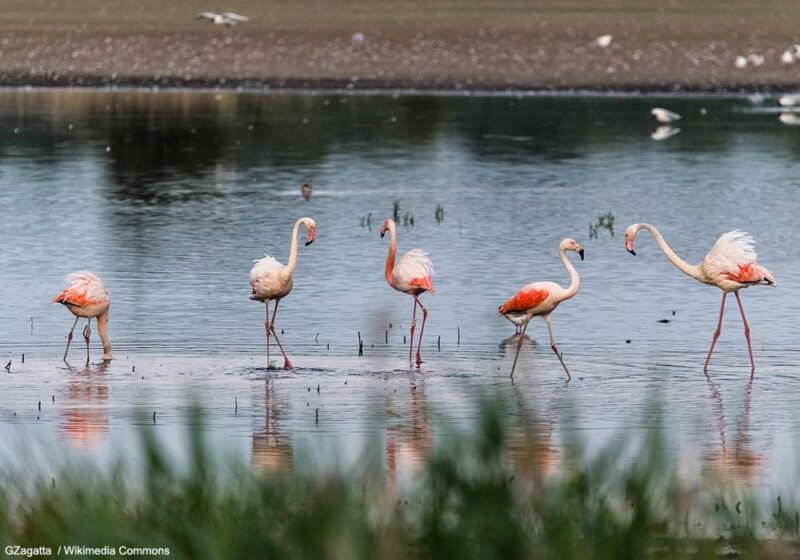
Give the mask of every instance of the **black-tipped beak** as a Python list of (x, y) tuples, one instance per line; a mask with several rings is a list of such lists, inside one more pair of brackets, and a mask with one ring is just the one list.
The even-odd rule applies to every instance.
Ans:
[(385, 235), (385, 230), (382, 230), (380, 233), (380, 237), (383, 239)]
[(636, 252), (632, 249), (627, 249), (628, 252), (633, 255), (636, 256)]
[(584, 249), (581, 248), (578, 252), (579, 255), (581, 260), (583, 261), (584, 259)]
[(308, 246), (314, 242), (314, 240), (312, 239), (310, 239), (306, 241), (305, 246)]

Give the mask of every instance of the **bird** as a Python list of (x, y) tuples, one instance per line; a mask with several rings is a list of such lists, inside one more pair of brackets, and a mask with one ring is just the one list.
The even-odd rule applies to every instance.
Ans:
[(312, 194), (312, 187), (310, 183), (308, 182), (304, 182), (301, 187), (301, 196), (307, 201), (309, 200)]
[(419, 299), (420, 294), (429, 291), (432, 295), (435, 291), (432, 281), (434, 274), (433, 264), (429, 256), (424, 250), (416, 248), (408, 251), (395, 263), (396, 241), (395, 221), (388, 218), (381, 227), (380, 234), (382, 239), (388, 230), (390, 237), (390, 244), (385, 267), (385, 277), (388, 284), (394, 289), (412, 296), (414, 300), (414, 304), (410, 329), (409, 354), (409, 360), (411, 364), (416, 323), (416, 310), (418, 305), (422, 309), (423, 319), (417, 346), (416, 361), (417, 366), (422, 363), (420, 350), (428, 311)]
[(668, 124), (681, 119), (681, 115), (663, 108), (656, 107), (651, 109), (650, 113), (659, 123)]
[(749, 328), (738, 290), (754, 285), (764, 285), (777, 286), (774, 277), (766, 268), (758, 264), (752, 236), (746, 232), (735, 230), (722, 234), (708, 253), (698, 265), (692, 265), (683, 260), (668, 246), (660, 232), (652, 225), (645, 223), (638, 223), (627, 227), (624, 238), (626, 250), (635, 256), (634, 241), (639, 230), (644, 229), (650, 232), (669, 261), (685, 274), (705, 284), (717, 287), (722, 290), (723, 294), (718, 323), (704, 366), (704, 373), (708, 375), (708, 368), (715, 345), (720, 334), (726, 297), (732, 291), (735, 295), (743, 321), (751, 367), (751, 375), (755, 373), (755, 364), (751, 344)]
[[(252, 292), (250, 296), (251, 300), (263, 302), (266, 306), (266, 317), (265, 324), (267, 351), (267, 367), (270, 368), (270, 336), (274, 337), (284, 358), (284, 369), (293, 369), (293, 365), (286, 354), (276, 332), (274, 324), (280, 300), (291, 292), (293, 285), (293, 274), (296, 267), (299, 230), (301, 226), (305, 227), (307, 234), (305, 246), (312, 244), (316, 238), (316, 223), (311, 217), (304, 217), (297, 220), (293, 226), (288, 265), (283, 265), (269, 255), (255, 261), (250, 273), (250, 281)], [(271, 321), (269, 315), (269, 305), (271, 301), (275, 302)]]
[(366, 37), (364, 33), (360, 32), (355, 32), (351, 37), (351, 42), (354, 46), (361, 47), (366, 44)]
[(738, 68), (745, 68), (748, 64), (748, 59), (743, 56), (739, 55), (735, 57), (734, 65)]
[(537, 316), (541, 316), (547, 324), (552, 350), (557, 356), (570, 380), (571, 375), (555, 342), (552, 330), (550, 315), (559, 304), (573, 297), (577, 294), (580, 284), (579, 275), (566, 255), (566, 251), (574, 251), (584, 260), (584, 248), (573, 239), (565, 238), (559, 243), (559, 254), (562, 262), (570, 276), (570, 285), (566, 289), (556, 283), (547, 281), (528, 284), (497, 308), (499, 313), (513, 322), (519, 319), (523, 324), (521, 335), (518, 339), (517, 349), (509, 377), (513, 377), (518, 358), (526, 330), (531, 319)]
[(795, 126), (800, 125), (800, 116), (796, 113), (791, 113), (787, 112), (785, 113), (780, 113), (779, 117), (779, 121), (784, 124), (789, 125)]
[(221, 14), (213, 12), (202, 12), (195, 15), (196, 19), (206, 19), (217, 25), (221, 25), (232, 26), (240, 23), (249, 21), (249, 17), (230, 12), (226, 12)]
[(68, 274), (65, 280), (67, 287), (52, 299), (52, 303), (60, 303), (67, 307), (76, 318), (67, 336), (67, 343), (63, 359), (66, 363), (69, 349), (78, 320), (82, 317), (88, 320), (83, 332), (87, 350), (87, 366), (90, 360), (90, 352), (91, 320), (96, 317), (98, 332), (102, 342), (103, 350), (102, 360), (106, 362), (112, 360), (111, 346), (107, 330), (107, 325), (109, 317), (110, 299), (108, 291), (100, 278), (90, 271), (79, 271)]
[(607, 48), (611, 44), (613, 37), (611, 34), (606, 34), (597, 37), (594, 41), (596, 45), (602, 48)]
[(786, 94), (781, 96), (778, 100), (779, 105), (783, 107), (792, 107), (800, 103), (800, 94), (794, 93), (792, 94)]

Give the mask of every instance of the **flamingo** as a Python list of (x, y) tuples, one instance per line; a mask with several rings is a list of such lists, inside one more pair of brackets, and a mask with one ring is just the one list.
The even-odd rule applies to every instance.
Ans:
[(684, 273), (702, 283), (720, 288), (723, 293), (717, 327), (704, 366), (704, 373), (708, 374), (708, 367), (715, 345), (720, 334), (726, 297), (731, 291), (735, 294), (742, 318), (751, 366), (751, 376), (756, 371), (751, 344), (750, 331), (738, 290), (757, 284), (776, 286), (774, 278), (768, 270), (757, 263), (757, 255), (754, 249), (754, 240), (748, 233), (736, 230), (725, 233), (718, 239), (710, 251), (698, 265), (691, 265), (683, 260), (668, 246), (660, 232), (652, 225), (645, 223), (638, 223), (628, 227), (625, 233), (625, 246), (627, 251), (635, 256), (634, 241), (639, 230), (644, 229), (650, 232), (669, 261)]
[(550, 315), (559, 304), (575, 296), (579, 288), (580, 280), (577, 272), (565, 254), (567, 250), (577, 252), (582, 260), (584, 259), (584, 250), (574, 239), (564, 238), (559, 245), (559, 253), (562, 263), (569, 273), (571, 282), (568, 288), (564, 288), (553, 282), (537, 282), (526, 285), (498, 308), (499, 313), (516, 324), (518, 320), (523, 323), (522, 331), (518, 339), (516, 352), (510, 376), (513, 376), (525, 333), (529, 322), (533, 317), (541, 316), (547, 324), (551, 344), (551, 348), (558, 358), (567, 374), (569, 380), (571, 375), (555, 342), (552, 330)]
[(419, 300), (419, 295), (427, 291), (436, 292), (431, 280), (434, 274), (433, 265), (427, 253), (420, 249), (411, 249), (402, 256), (395, 265), (396, 245), (396, 237), (395, 224), (392, 219), (387, 219), (382, 226), (380, 233), (382, 239), (388, 230), (390, 237), (390, 245), (385, 267), (385, 276), (388, 284), (393, 288), (401, 292), (411, 295), (414, 299), (414, 305), (410, 330), (409, 353), (409, 362), (412, 361), (413, 342), (416, 323), (416, 314), (417, 304), (422, 309), (423, 317), (417, 348), (416, 361), (417, 366), (422, 363), (420, 350), (428, 311)]
[[(316, 223), (311, 217), (304, 217), (297, 220), (293, 228), (288, 265), (281, 264), (274, 258), (269, 255), (254, 261), (254, 265), (250, 272), (250, 282), (252, 289), (251, 300), (263, 302), (266, 306), (266, 316), (265, 325), (267, 349), (267, 367), (270, 367), (270, 336), (274, 337), (284, 358), (284, 369), (293, 369), (293, 366), (288, 358), (276, 333), (274, 323), (280, 300), (291, 292), (293, 285), (292, 275), (296, 267), (299, 229), (301, 225), (305, 227), (307, 232), (306, 247), (314, 242), (316, 237)], [(274, 300), (275, 304), (271, 322), (269, 316), (269, 303)]]
[(110, 296), (101, 279), (91, 272), (84, 271), (70, 273), (65, 280), (68, 286), (52, 299), (52, 303), (60, 303), (67, 307), (76, 318), (68, 334), (66, 347), (63, 359), (66, 363), (69, 348), (73, 337), (73, 333), (79, 319), (83, 317), (87, 319), (87, 323), (83, 333), (86, 344), (88, 365), (91, 358), (89, 353), (92, 317), (97, 319), (98, 332), (102, 342), (103, 350), (102, 361), (108, 361), (112, 360), (111, 347), (107, 331), (110, 303)]
[(681, 115), (663, 108), (657, 107), (651, 108), (650, 114), (660, 123), (664, 124), (668, 124), (681, 119)]
[(238, 14), (230, 12), (226, 12), (221, 14), (213, 12), (203, 12), (196, 14), (195, 19), (206, 19), (216, 25), (221, 25), (232, 26), (242, 22), (250, 21), (248, 17)]

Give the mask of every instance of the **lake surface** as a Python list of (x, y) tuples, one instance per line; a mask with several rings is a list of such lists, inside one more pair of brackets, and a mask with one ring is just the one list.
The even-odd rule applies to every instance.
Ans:
[[(0, 439), (6, 463), (38, 457), (46, 465), (57, 449), (69, 458), (105, 463), (134, 453), (137, 431), (154, 428), (180, 459), (188, 407), (195, 401), (204, 408), (203, 426), (214, 443), (264, 468), (353, 463), (376, 437), (393, 477), (409, 476), (437, 440), (453, 429), (470, 429), (482, 395), (499, 396), (513, 415), (531, 409), (540, 421), (541, 462), (557, 471), (564, 432), (578, 436), (591, 448), (653, 428), (656, 401), (663, 413), (670, 453), (687, 479), (718, 472), (748, 486), (794, 489), (800, 440), (797, 300), (800, 197), (800, 129), (779, 122), (775, 98), (756, 105), (743, 98), (708, 97), (470, 96), (249, 94), (230, 92), (0, 91), (0, 229), (4, 265), (0, 270), (0, 345), (12, 366), (0, 375)], [(777, 289), (759, 286), (741, 292), (752, 333), (757, 372), (751, 381), (741, 318), (731, 300), (708, 379), (701, 369), (715, 327), (721, 294), (682, 275), (666, 260), (646, 231), (637, 240), (637, 258), (624, 252), (624, 227), (639, 220), (655, 224), (678, 253), (692, 263), (700, 260), (722, 232), (739, 228), (755, 235), (760, 261), (777, 277)], [(570, 281), (558, 258), (557, 244), (571, 236), (584, 245), (580, 293), (553, 313), (554, 333), (574, 376), (568, 385), (540, 319), (531, 322), (513, 385), (508, 378), (514, 347), (512, 324), (497, 316), (496, 307), (528, 281)], [(276, 323), (297, 370), (293, 373), (265, 369), (263, 305), (248, 300), (251, 261), (268, 253), (286, 262), (293, 222), (306, 214), (318, 221), (317, 243), (300, 249), (293, 292), (282, 302)], [(51, 301), (68, 271), (91, 269), (104, 279), (112, 296), (110, 329), (115, 359), (109, 366), (82, 366), (82, 337), (76, 336), (69, 367), (60, 361), (72, 315)], [(420, 368), (409, 367), (403, 339), (410, 321), (412, 299), (389, 288), (382, 274), (389, 240), (379, 238), (380, 223), (392, 214), (395, 200), (399, 205), (398, 249), (425, 248), (436, 264), (436, 294), (422, 296), (430, 312)], [(678, 135), (655, 142), (649, 109), (657, 104), (683, 114)], [(590, 239), (590, 225), (609, 212), (615, 223)], [(299, 195), (303, 181), (314, 184), (309, 201)], [(364, 356), (358, 357), (358, 332), (364, 340)]]

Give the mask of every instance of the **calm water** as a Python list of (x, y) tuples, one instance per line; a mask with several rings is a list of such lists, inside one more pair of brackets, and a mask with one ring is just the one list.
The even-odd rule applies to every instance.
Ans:
[[(800, 128), (782, 125), (770, 99), (762, 106), (731, 98), (496, 97), (291, 95), (143, 92), (7, 91), (0, 93), (0, 229), (4, 265), (0, 270), (0, 344), (11, 360), (11, 373), (0, 375), (0, 442), (5, 449), (24, 448), (28, 456), (61, 450), (69, 456), (104, 461), (126, 451), (140, 426), (154, 426), (181, 458), (179, 442), (190, 398), (204, 405), (210, 439), (261, 466), (356, 460), (366, 442), (377, 436), (395, 476), (406, 476), (449, 427), (469, 427), (481, 394), (500, 394), (512, 413), (531, 408), (541, 420), (541, 460), (548, 469), (558, 469), (561, 429), (576, 430), (592, 449), (625, 433), (638, 433), (652, 426), (652, 402), (662, 401), (671, 450), (688, 479), (702, 472), (722, 472), (747, 485), (786, 487), (797, 473), (798, 438), (798, 285)], [(741, 321), (731, 301), (709, 380), (701, 368), (715, 325), (721, 294), (685, 277), (667, 262), (646, 232), (637, 241), (637, 258), (624, 252), (621, 233), (635, 220), (656, 224), (676, 251), (690, 261), (699, 261), (723, 231), (741, 227), (756, 236), (760, 259), (775, 275), (779, 288), (756, 287), (743, 292), (758, 370), (751, 383)], [(569, 235), (585, 245), (587, 261), (575, 263), (582, 279), (580, 294), (553, 314), (555, 335), (575, 378), (568, 384), (547, 343), (544, 322), (532, 322), (513, 386), (507, 376), (513, 354), (511, 325), (496, 314), (497, 306), (523, 284), (540, 279), (569, 283), (556, 251), (558, 242)], [(72, 316), (51, 302), (66, 273), (85, 267), (104, 277), (112, 296), (111, 330), (115, 359), (108, 368), (81, 366), (81, 344), (75, 346), (72, 368), (59, 361)], [(407, 367), (403, 342), (411, 314), (411, 299), (388, 288), (382, 274), (388, 241), (379, 239), (380, 223), (392, 213), (394, 200), (415, 223), (397, 228), (400, 251), (420, 246), (431, 253), (437, 272), (435, 296), (424, 296), (430, 311), (421, 369)], [(318, 242), (300, 250), (293, 293), (282, 302), (277, 324), (298, 371), (293, 374), (265, 370), (263, 306), (248, 300), (251, 261), (267, 253), (286, 262), (293, 221), (306, 214), (318, 221)], [(662, 142), (652, 140), (651, 106), (663, 105), (684, 115), (680, 133)], [(615, 216), (613, 231), (601, 227), (591, 240), (588, 226), (609, 211)], [(315, 188), (310, 201), (300, 197), (299, 186), (309, 179)], [(358, 331), (365, 341), (363, 357), (357, 357)]]

